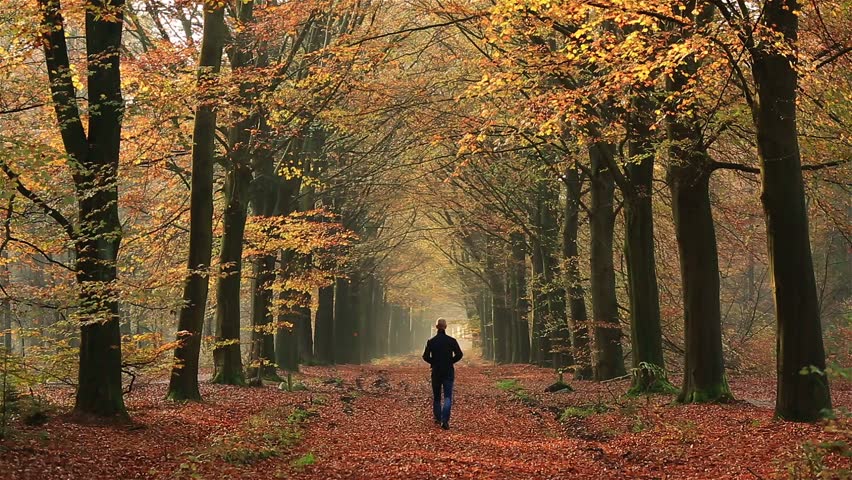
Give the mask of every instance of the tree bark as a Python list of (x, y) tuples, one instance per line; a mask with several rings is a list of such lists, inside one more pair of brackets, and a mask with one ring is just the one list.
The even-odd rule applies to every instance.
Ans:
[(361, 291), (363, 287), (363, 279), (359, 272), (355, 272), (352, 276), (349, 286), (347, 303), (347, 307), (351, 333), (349, 337), (350, 347), (348, 363), (354, 364), (358, 364), (362, 363), (363, 349), (363, 320), (361, 305)]
[(532, 271), (531, 295), (532, 301), (532, 328), (531, 351), (531, 359), (534, 364), (541, 366), (549, 365), (550, 339), (547, 334), (546, 325), (547, 314), (546, 309), (546, 300), (542, 291), (543, 265), (539, 238), (535, 237), (530, 239), (532, 251), (531, 257)]
[(373, 314), (375, 325), (375, 334), (371, 337), (373, 342), (373, 355), (377, 358), (387, 355), (388, 341), (388, 328), (389, 330), (387, 307), (384, 296), (384, 287), (378, 279), (374, 279), (375, 285), (373, 293)]
[[(242, 275), (242, 260), (243, 242), (249, 202), (249, 189), (252, 179), (250, 160), (252, 130), (256, 125), (256, 116), (252, 114), (240, 118), (228, 130), (229, 156), (226, 160), (226, 171), (224, 189), (226, 207), (223, 216), (223, 234), (219, 260), (220, 274), (217, 286), (216, 343), (214, 350), (214, 383), (241, 385), (245, 384), (240, 349), (240, 334), (241, 304), (240, 291)], [(242, 31), (237, 34), (231, 57), (231, 70), (238, 71), (250, 64), (251, 54), (246, 31)], [(237, 2), (237, 19), (241, 22), (250, 22), (253, 16), (253, 1)], [(251, 86), (244, 81), (240, 86), (240, 100), (245, 106), (251, 103)]]
[(511, 358), (511, 317), (507, 306), (506, 287), (503, 275), (497, 268), (493, 261), (493, 252), (489, 252), (486, 258), (485, 272), (488, 279), (488, 286), (490, 290), (492, 303), (492, 310), (493, 335), (492, 339), (494, 346), (494, 361), (501, 363), (508, 363)]
[[(722, 345), (721, 318), (719, 295), (720, 285), (717, 247), (709, 193), (709, 170), (702, 170), (696, 159), (687, 159), (688, 162), (670, 166), (668, 175), (672, 198), (672, 205), (680, 257), (684, 312), (686, 355), (685, 353), (684, 379), (679, 399), (683, 402), (712, 402), (727, 401), (732, 399), (725, 375)], [(676, 161), (672, 154), (672, 161)]]
[(622, 331), (619, 323), (618, 308), (615, 287), (615, 277), (613, 259), (613, 235), (615, 219), (614, 204), (614, 184), (611, 172), (607, 169), (604, 155), (612, 155), (614, 147), (609, 144), (597, 143), (589, 147), (592, 176), (591, 181), (590, 244), (591, 281), (592, 309), (595, 334), (595, 351), (593, 357), (593, 370), (596, 381), (619, 377), (626, 374), (621, 343)]
[(511, 272), (512, 313), (515, 332), (516, 346), (511, 361), (518, 363), (528, 363), (530, 359), (530, 345), (529, 326), (527, 318), (529, 307), (527, 298), (526, 263), (526, 247), (524, 236), (515, 232), (512, 236), (512, 256), (510, 268)]
[(248, 370), (248, 377), (252, 379), (252, 384), (259, 386), (262, 379), (267, 378), (274, 380), (280, 380), (276, 372), (275, 359), (274, 331), (272, 301), (273, 297), (272, 284), (275, 279), (275, 255), (261, 255), (253, 261), (253, 277), (251, 281), (252, 300), (251, 317), (251, 365)]
[(334, 284), (322, 287), (318, 291), (318, 305), (316, 315), (316, 319), (315, 338), (314, 342), (315, 348), (315, 356), (318, 361), (325, 363), (335, 363), (334, 341), (335, 335), (334, 310)]
[(353, 311), (351, 311), (350, 284), (349, 280), (343, 278), (339, 278), (335, 280), (334, 295), (334, 352), (335, 362), (339, 364), (348, 364), (352, 363), (354, 347), (353, 341), (354, 337), (357, 332), (354, 325)]
[(216, 334), (214, 353), (214, 372), (213, 383), (236, 385), (245, 385), (245, 378), (243, 372), (240, 343), (240, 328), (241, 322), (240, 293), (243, 241), (246, 220), (251, 173), (247, 165), (238, 162), (227, 169), (224, 183), (225, 209), (223, 216), (223, 230), (219, 258), (219, 275), (217, 283), (217, 303), (215, 316)]
[[(640, 92), (632, 102), (632, 110), (628, 124), (628, 163), (624, 166), (630, 186), (624, 190), (625, 248), (630, 306), (632, 362), (635, 373), (631, 392), (636, 393), (671, 390), (671, 385), (665, 377), (665, 361), (663, 356), (661, 322), (655, 260), (652, 199), (654, 154), (653, 135), (650, 129), (653, 104)], [(657, 368), (642, 368), (649, 365)]]
[(550, 365), (555, 368), (561, 368), (572, 364), (573, 360), (571, 355), (570, 332), (568, 328), (564, 289), (561, 283), (558, 258), (559, 232), (556, 215), (556, 209), (558, 205), (558, 186), (543, 182), (539, 190), (538, 209), (538, 225), (539, 247), (541, 251), (541, 286), (543, 290), (545, 321), (550, 343)]
[(174, 360), (167, 397), (173, 400), (201, 400), (198, 384), (198, 363), (209, 288), (209, 272), (212, 253), (213, 230), (213, 171), (215, 152), (215, 136), (217, 115), (214, 101), (205, 90), (210, 88), (220, 72), (225, 36), (224, 5), (217, 4), (204, 7), (204, 25), (199, 62), (198, 81), (201, 99), (196, 111), (193, 133), (192, 166), (190, 204), (190, 235), (187, 268), (189, 274), (184, 288), (183, 301), (178, 320), (179, 344), (174, 353)]
[[(11, 300), (8, 296), (4, 295), (0, 302), (0, 330), (3, 334), (3, 347), (5, 350), (5, 354), (10, 355), (12, 351), (12, 321)], [(5, 286), (9, 284), (10, 278), (10, 274), (8, 266), (6, 262), (8, 255), (4, 247), (0, 251), (0, 284)], [(11, 210), (6, 214), (11, 216)]]
[[(798, 421), (814, 421), (821, 417), (824, 410), (831, 408), (830, 390), (826, 377), (810, 368), (824, 371), (826, 365), (817, 292), (811, 251), (797, 131), (796, 109), (798, 81), (795, 56), (777, 50), (769, 41), (750, 46), (757, 97), (753, 112), (761, 174), (761, 197), (765, 218), (777, 322), (777, 369), (778, 385), (775, 413), (782, 418)], [(768, 0), (764, 6), (763, 25), (772, 31), (779, 32), (791, 48), (796, 49), (800, 3), (795, 0)]]
[(565, 280), (565, 290), (570, 313), (570, 325), (572, 336), (572, 347), (574, 362), (577, 366), (574, 372), (574, 378), (583, 380), (592, 378), (591, 352), (587, 312), (585, 300), (585, 293), (580, 273), (578, 244), (579, 218), (582, 182), (576, 165), (572, 165), (566, 171), (565, 179), (566, 193), (563, 228), (562, 252), (566, 267), (564, 274)]
[[(668, 118), (667, 127), (669, 162), (667, 178), (672, 198), (672, 209), (679, 251), (684, 314), (685, 349), (684, 378), (678, 399), (682, 402), (725, 402), (733, 399), (726, 379), (722, 341), (719, 270), (717, 244), (711, 205), (710, 191), (711, 161), (703, 138), (701, 125), (690, 111), (676, 111)], [(667, 80), (667, 88), (670, 92), (684, 94), (689, 79), (699, 70), (694, 56), (689, 55)], [(712, 17), (712, 7), (708, 7), (695, 18), (699, 24), (706, 24)], [(689, 13), (696, 8), (696, 4), (686, 5)]]
[[(87, 137), (76, 101), (76, 90), (72, 81), (61, 6), (59, 0), (39, 0), (42, 26), (42, 39), (53, 104), (66, 153), (70, 156), (77, 201), (79, 225), (76, 230), (62, 215), (42, 202), (40, 206), (63, 227), (74, 244), (76, 259), (76, 280), (80, 289), (78, 314), (81, 321), (81, 333), (78, 382), (74, 412), (80, 415), (126, 418), (121, 379), (121, 342), (118, 295), (113, 289), (117, 275), (116, 260), (122, 235), (119, 217), (117, 181), (123, 101), (121, 93), (120, 56), (124, 0), (90, 0), (87, 5), (85, 19), (89, 108), (99, 113), (89, 117)], [(109, 9), (112, 15), (103, 15), (103, 9)]]
[[(283, 289), (278, 293), (277, 322), (275, 334), (275, 362), (279, 368), (288, 372), (298, 372), (300, 360), (300, 350), (299, 341), (300, 329), (299, 324), (306, 320), (302, 318), (305, 314), (303, 306), (306, 299), (303, 293), (281, 288)], [(294, 258), (299, 254), (292, 251), (281, 251), (280, 256), (281, 267), (278, 275), (285, 278), (291, 275), (290, 271), (295, 262)]]

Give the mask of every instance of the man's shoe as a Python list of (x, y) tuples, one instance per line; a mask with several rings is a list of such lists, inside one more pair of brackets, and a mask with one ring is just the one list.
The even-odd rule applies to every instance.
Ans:
[(441, 424), (441, 428), (445, 430), (449, 430), (450, 427), (449, 426), (448, 422), (442, 422)]
[(440, 425), (442, 423), (440, 419), (436, 418), (435, 417), (434, 422), (436, 425)]

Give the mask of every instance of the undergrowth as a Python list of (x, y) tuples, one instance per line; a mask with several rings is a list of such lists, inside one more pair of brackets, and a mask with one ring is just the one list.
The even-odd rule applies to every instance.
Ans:
[(248, 418), (241, 427), (234, 431), (213, 438), (209, 447), (199, 453), (188, 456), (189, 461), (180, 465), (179, 474), (188, 474), (197, 478), (201, 478), (198, 472), (198, 464), (215, 459), (238, 465), (249, 465), (265, 459), (282, 456), (302, 440), (302, 424), (319, 413), (314, 409), (298, 406), (286, 414), (279, 408), (269, 408)]
[(513, 397), (515, 399), (529, 406), (535, 405), (539, 402), (515, 379), (504, 379), (498, 381), (496, 385), (499, 389), (509, 392)]

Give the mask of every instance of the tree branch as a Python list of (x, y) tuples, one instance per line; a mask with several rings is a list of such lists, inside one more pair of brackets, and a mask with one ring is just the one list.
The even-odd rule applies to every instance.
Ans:
[(78, 235), (73, 225), (61, 212), (49, 205), (37, 194), (28, 188), (22, 183), (18, 174), (13, 171), (4, 160), (0, 159), (0, 168), (10, 181), (14, 183), (17, 191), (40, 208), (60, 226), (61, 226), (68, 236), (70, 240), (77, 241)]

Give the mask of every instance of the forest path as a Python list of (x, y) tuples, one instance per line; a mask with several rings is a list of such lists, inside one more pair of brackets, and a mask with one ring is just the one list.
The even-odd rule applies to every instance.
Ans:
[[(333, 370), (343, 382), (335, 388), (343, 407), (332, 412), (327, 408), (310, 424), (300, 451), (311, 452), (316, 458), (316, 463), (295, 474), (294, 478), (330, 479), (335, 478), (397, 478), (404, 479), (465, 478), (487, 479), (580, 478), (604, 478), (616, 476), (604, 459), (599, 461), (603, 451), (597, 443), (564, 437), (554, 413), (523, 401), (516, 395), (496, 386), (501, 379), (520, 377), (524, 371), (536, 370), (540, 378), (541, 368), (517, 366), (510, 377), (499, 368), (476, 363), (457, 366), (451, 429), (444, 432), (431, 419), (431, 391), (428, 366), (408, 360), (396, 365), (340, 366)], [(329, 367), (321, 367), (327, 375)]]
[[(802, 455), (796, 448), (808, 439), (833, 438), (820, 426), (774, 420), (772, 409), (753, 404), (773, 396), (773, 378), (731, 378), (734, 393), (750, 400), (721, 405), (681, 405), (670, 396), (624, 397), (630, 380), (612, 382), (572, 381), (575, 393), (546, 394), (544, 388), (556, 380), (553, 370), (529, 365), (496, 365), (467, 357), (457, 366), (451, 429), (444, 432), (431, 419), (431, 391), (428, 366), (415, 356), (381, 361), (372, 365), (348, 365), (304, 368), (304, 377), (314, 401), (321, 403), (320, 414), (304, 425), (303, 439), (291, 456), (312, 455), (313, 465), (289, 468), (288, 479), (579, 479), (745, 479), (776, 478)], [(837, 405), (852, 405), (852, 384), (833, 385)]]
[[(68, 415), (73, 402), (73, 388), (48, 388), (41, 391), (57, 410), (44, 425), (15, 425), (13, 435), (0, 441), (0, 479), (20, 480), (179, 479), (398, 479), (402, 480), (449, 479), (755, 479), (784, 478), (790, 463), (804, 461), (800, 447), (806, 441), (836, 440), (841, 437), (823, 425), (785, 422), (773, 418), (772, 408), (754, 404), (773, 397), (773, 377), (732, 377), (731, 387), (737, 397), (750, 400), (721, 405), (681, 405), (670, 396), (625, 397), (629, 379), (612, 382), (572, 381), (573, 393), (548, 394), (543, 390), (555, 380), (554, 370), (528, 365), (492, 365), (466, 356), (457, 369), (451, 430), (443, 431), (432, 422), (429, 368), (417, 357), (386, 359), (369, 365), (307, 366), (296, 377), (308, 390), (288, 392), (271, 382), (264, 389), (201, 384), (204, 402), (183, 404), (165, 400), (165, 385), (158, 381), (142, 382), (125, 398), (134, 424), (87, 425), (76, 422)], [(832, 384), (835, 406), (852, 409), (852, 382)], [(831, 465), (849, 464), (846, 458), (825, 459)]]

